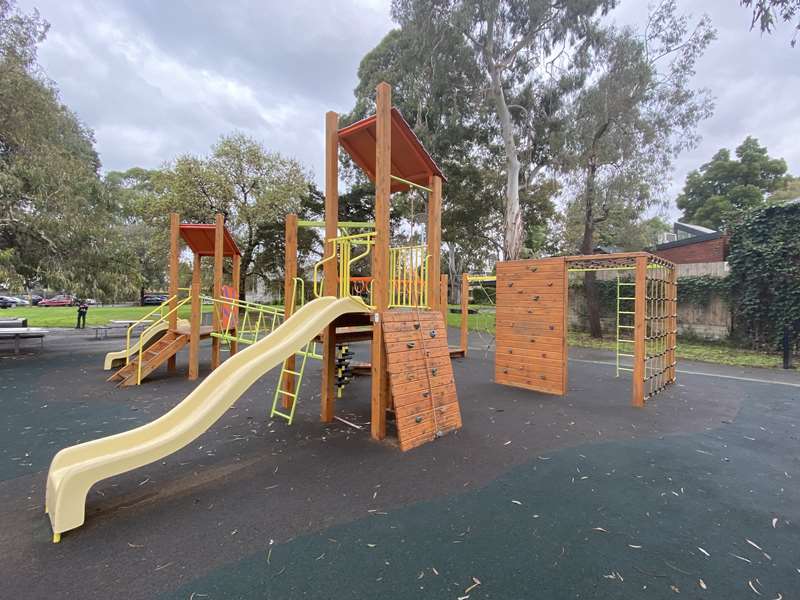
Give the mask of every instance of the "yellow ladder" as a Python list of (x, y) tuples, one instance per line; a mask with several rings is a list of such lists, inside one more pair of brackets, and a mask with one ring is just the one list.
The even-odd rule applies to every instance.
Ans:
[[(307, 360), (310, 354), (309, 349), (313, 341), (309, 341), (303, 350), (297, 353), (303, 357), (298, 370), (294, 370), (287, 367), (288, 359), (283, 362), (281, 371), (274, 395), (270, 418), (277, 416), (286, 419), (289, 425), (292, 425), (297, 403), (297, 399), (301, 385)], [(292, 400), (290, 410), (288, 414), (278, 409), (279, 401), (284, 396), (289, 396)], [(285, 389), (287, 381), (287, 376), (292, 376), (296, 377), (294, 391), (290, 392)]]

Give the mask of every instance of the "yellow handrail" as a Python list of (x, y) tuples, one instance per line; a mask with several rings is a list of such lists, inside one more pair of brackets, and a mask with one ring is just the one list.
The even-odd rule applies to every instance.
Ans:
[[(169, 305), (173, 301), (177, 299), (178, 295), (176, 294), (152, 310), (128, 327), (126, 334), (126, 366), (130, 361), (130, 342), (131, 334), (135, 327), (139, 325), (157, 312), (161, 313), (160, 317), (153, 325), (163, 322), (164, 318), (163, 309)], [(143, 333), (140, 335), (140, 339)]]
[(426, 252), (426, 247), (421, 245), (390, 248), (390, 284), (389, 307), (428, 307), (429, 262), (431, 257)]
[[(331, 254), (316, 263), (313, 272), (313, 289), (315, 297), (321, 297), (319, 286), (320, 281), (318, 276), (320, 267), (326, 263), (337, 258), (339, 259), (338, 272), (338, 293), (339, 297), (353, 296), (350, 292), (350, 269), (352, 264), (369, 254), (374, 243), (375, 232), (364, 233), (338, 237), (327, 240), (326, 243), (332, 244)], [(351, 257), (353, 245), (366, 245), (366, 250), (355, 257)]]
[[(204, 296), (200, 296), (202, 300), (208, 300), (213, 303), (215, 311), (221, 311), (222, 305), (227, 305), (237, 309), (244, 309), (241, 323), (237, 323), (236, 336), (232, 338), (231, 333), (231, 326), (233, 319), (227, 319), (224, 331), (214, 333), (221, 334), (222, 339), (235, 339), (247, 343), (255, 343), (258, 339), (261, 329), (263, 316), (267, 314), (272, 315), (270, 331), (274, 330), (277, 318), (284, 316), (285, 311), (279, 307), (255, 303), (250, 302), (238, 299), (232, 299), (222, 298), (216, 299)], [(249, 320), (251, 311), (258, 313), (258, 318), (256, 321), (254, 330), (247, 329), (246, 325)], [(245, 339), (241, 334), (246, 332), (253, 333), (252, 339)], [(222, 322), (224, 320), (219, 312), (217, 312), (218, 322)], [(266, 324), (264, 328), (266, 332)]]

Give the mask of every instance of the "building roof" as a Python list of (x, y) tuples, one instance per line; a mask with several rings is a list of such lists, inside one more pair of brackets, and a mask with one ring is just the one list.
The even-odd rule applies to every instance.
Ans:
[(691, 235), (700, 235), (713, 233), (717, 233), (717, 231), (703, 226), (688, 223), (680, 222), (674, 222), (673, 229), (675, 233), (682, 231)]
[(686, 238), (664, 243), (658, 244), (655, 246), (655, 250), (662, 250), (709, 241), (723, 237), (724, 233), (711, 230), (711, 233), (705, 233)]
[[(214, 256), (215, 224), (192, 224), (184, 223), (180, 225), (180, 235), (193, 252), (201, 256)], [(240, 251), (228, 229), (224, 227), (223, 244), (223, 255), (228, 256), (241, 255)]]
[[(444, 174), (424, 147), (398, 109), (394, 107), (391, 110), (391, 175), (428, 187), (431, 175), (436, 175), (446, 181)], [(340, 143), (358, 166), (366, 173), (370, 180), (375, 181), (376, 144), (376, 115), (372, 115), (339, 130), (338, 135)], [(406, 191), (411, 186), (392, 179), (390, 192)]]

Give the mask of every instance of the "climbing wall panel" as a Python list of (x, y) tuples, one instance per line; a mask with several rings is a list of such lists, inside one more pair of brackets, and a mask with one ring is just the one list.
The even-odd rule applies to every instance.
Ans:
[(406, 310), (393, 310), (381, 313), (383, 336), (386, 353), (392, 404), (395, 413), (398, 438), (401, 450), (408, 450), (433, 440), (443, 434), (461, 427), (461, 417), (447, 341), (447, 333), (442, 313), (438, 311)]
[(497, 383), (553, 394), (562, 395), (566, 393), (567, 371), (567, 275), (564, 257), (497, 262), (496, 305), (496, 334), (495, 379)]

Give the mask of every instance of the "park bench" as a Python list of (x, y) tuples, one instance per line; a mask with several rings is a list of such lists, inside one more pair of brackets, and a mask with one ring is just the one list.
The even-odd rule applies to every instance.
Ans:
[(41, 346), (43, 349), (43, 343), (47, 330), (39, 328), (29, 328), (4, 328), (0, 329), (0, 339), (12, 339), (14, 343), (14, 354), (19, 354), (20, 348), (20, 340), (23, 339), (39, 338), (41, 341)]

